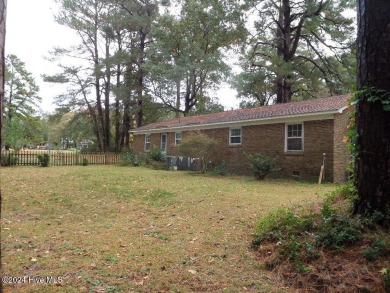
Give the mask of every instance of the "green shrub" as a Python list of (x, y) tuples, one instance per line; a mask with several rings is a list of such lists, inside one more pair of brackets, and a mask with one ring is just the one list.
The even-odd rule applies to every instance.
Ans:
[(204, 173), (208, 170), (210, 162), (214, 159), (217, 154), (218, 141), (201, 132), (197, 132), (185, 137), (179, 147), (179, 150), (182, 155), (194, 158), (199, 158), (199, 167), (202, 173)]
[[(274, 268), (274, 265), (286, 260), (294, 260), (299, 271), (305, 272), (306, 268), (298, 265), (300, 261), (308, 261), (316, 259), (320, 256), (320, 251), (322, 247), (337, 249), (358, 241), (364, 231), (367, 231), (369, 220), (363, 221), (358, 217), (352, 217), (346, 206), (335, 206), (339, 203), (337, 197), (332, 193), (324, 202), (320, 213), (313, 209), (300, 210), (298, 214), (292, 209), (280, 209), (270, 213), (270, 214), (257, 222), (254, 235), (252, 242), (253, 247), (257, 249), (263, 244), (267, 244), (271, 242), (275, 242), (277, 247), (275, 257), (267, 262), (266, 267)], [(367, 252), (372, 257), (380, 253), (383, 246), (377, 245)], [(346, 199), (343, 193), (339, 198)]]
[(252, 243), (254, 247), (258, 247), (263, 241), (284, 241), (288, 239), (294, 235), (301, 234), (312, 229), (314, 221), (314, 215), (308, 214), (305, 216), (298, 216), (291, 210), (280, 209), (270, 213), (268, 216), (267, 216), (260, 220), (257, 224), (255, 230), (255, 235)]
[(82, 165), (83, 166), (88, 166), (89, 164), (89, 162), (87, 158), (83, 158)]
[(326, 247), (335, 248), (339, 248), (344, 246), (348, 244), (351, 244), (359, 240), (361, 234), (364, 229), (364, 223), (358, 217), (354, 218), (347, 212), (343, 210), (333, 207), (329, 201), (325, 201), (322, 207), (321, 214), (321, 222), (318, 228), (317, 238), (316, 242), (318, 246), (322, 245)]
[(119, 163), (123, 166), (139, 166), (140, 164), (140, 159), (138, 155), (136, 154), (134, 154), (133, 150), (130, 148), (125, 148), (121, 153), (121, 163)]
[(299, 261), (305, 259), (313, 259), (318, 257), (319, 255), (315, 250), (314, 244), (306, 240), (307, 236), (314, 230), (314, 224), (315, 214), (311, 212), (306, 213), (300, 216), (290, 209), (280, 209), (271, 213), (256, 224), (255, 235), (252, 241), (252, 246), (257, 249), (259, 248), (262, 243), (272, 242), (276, 242), (277, 249), (277, 253), (273, 259), (269, 260), (266, 264), (266, 269), (272, 269), (283, 260), (295, 260)]
[(1, 154), (0, 165), (3, 166), (9, 166), (16, 165), (19, 159), (19, 158), (12, 154), (3, 154), (2, 156)]
[(229, 170), (228, 163), (227, 165), (226, 161), (223, 161), (222, 163), (215, 167), (214, 172), (219, 175), (223, 176), (227, 174)]
[(373, 261), (377, 259), (381, 256), (382, 256), (387, 246), (386, 242), (384, 240), (380, 239), (375, 239), (371, 244), (365, 248), (363, 254), (367, 261)]
[[(317, 216), (316, 213), (309, 211), (302, 215), (298, 215), (294, 214), (293, 210), (278, 210), (269, 214), (269, 215), (259, 221), (256, 226), (255, 233), (252, 243), (256, 248), (264, 241), (282, 241), (291, 240), (292, 237), (309, 234), (313, 236), (315, 246), (323, 246), (333, 248), (339, 248), (355, 242), (359, 240), (361, 234), (365, 228), (364, 223), (358, 218), (352, 218), (349, 213), (334, 208), (327, 202), (323, 204), (320, 217)], [(307, 249), (312, 251), (313, 247), (308, 246)], [(288, 245), (294, 245), (290, 243)]]
[(47, 154), (39, 154), (37, 157), (39, 162), (42, 167), (47, 167), (49, 166), (50, 156)]
[(166, 158), (165, 150), (163, 149), (161, 149), (155, 146), (153, 146), (149, 152), (147, 154), (146, 159), (147, 163), (153, 162), (165, 162)]
[[(381, 215), (374, 215), (370, 218), (353, 216), (350, 209), (351, 196), (354, 190), (347, 191), (348, 187), (343, 187), (341, 191), (330, 194), (322, 205), (320, 212), (315, 206), (296, 212), (292, 209), (274, 211), (256, 223), (252, 246), (257, 249), (266, 270), (273, 270), (282, 265), (281, 271), (288, 269), (293, 270), (295, 275), (311, 273), (313, 267), (317, 269), (312, 273), (320, 275), (323, 269), (327, 271), (326, 265), (322, 265), (323, 261), (327, 261), (327, 256), (338, 258), (334, 256), (356, 248), (347, 246), (354, 244), (359, 248), (355, 253), (361, 254), (369, 261), (376, 261), (380, 263), (385, 260), (388, 253), (388, 237), (383, 234), (376, 224)], [(390, 292), (390, 268), (382, 268), (381, 272), (385, 288)], [(360, 240), (369, 238), (374, 240), (360, 253)], [(373, 232), (376, 236), (372, 237)]]
[(249, 154), (248, 153), (247, 158), (249, 162), (249, 167), (255, 178), (259, 180), (263, 180), (267, 175), (275, 171), (278, 171), (279, 169), (274, 167), (274, 160), (276, 159), (271, 159), (271, 158), (263, 154)]

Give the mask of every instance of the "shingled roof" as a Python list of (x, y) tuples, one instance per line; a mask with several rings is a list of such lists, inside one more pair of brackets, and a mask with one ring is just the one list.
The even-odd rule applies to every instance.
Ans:
[(258, 121), (275, 118), (309, 116), (325, 114), (330, 114), (341, 113), (347, 105), (347, 101), (350, 95), (343, 95), (324, 98), (320, 98), (266, 106), (247, 109), (234, 110), (230, 111), (208, 114), (178, 118), (158, 122), (143, 126), (132, 130), (135, 133), (140, 132), (157, 131), (172, 129), (206, 127), (212, 128), (217, 125), (243, 122)]

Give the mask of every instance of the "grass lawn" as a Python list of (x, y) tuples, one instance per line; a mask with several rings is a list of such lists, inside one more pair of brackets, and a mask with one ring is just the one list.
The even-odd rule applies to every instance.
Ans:
[(0, 168), (3, 201), (2, 224), (3, 271), (5, 276), (62, 277), (62, 284), (38, 284), (28, 283), (5, 285), (8, 292), (191, 292), (206, 291), (210, 292), (273, 291), (272, 280), (266, 279), (251, 248), (254, 222), (274, 209), (319, 202), (327, 192), (336, 189), (334, 184), (319, 185), (291, 181), (269, 180), (259, 182), (247, 177), (220, 177), (184, 172), (172, 172), (147, 169), (111, 166), (75, 166), (71, 167), (22, 167)]

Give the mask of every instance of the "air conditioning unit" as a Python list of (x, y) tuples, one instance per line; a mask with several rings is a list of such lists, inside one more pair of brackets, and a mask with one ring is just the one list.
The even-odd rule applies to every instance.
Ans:
[(199, 169), (198, 166), (197, 161), (200, 159), (196, 158), (187, 157), (179, 156), (167, 156), (166, 159), (166, 169), (169, 170), (190, 170), (194, 171)]

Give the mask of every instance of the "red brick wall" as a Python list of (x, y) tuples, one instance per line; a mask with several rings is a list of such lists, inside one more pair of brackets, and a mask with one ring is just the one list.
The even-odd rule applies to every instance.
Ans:
[[(281, 170), (273, 175), (273, 177), (292, 177), (293, 170), (300, 173), (299, 178), (305, 178), (318, 179), (319, 174), (323, 159), (323, 153), (326, 153), (325, 176), (325, 181), (345, 181), (345, 172), (342, 171), (345, 165), (345, 149), (341, 145), (340, 141), (342, 133), (345, 135), (344, 128), (338, 125), (344, 125), (346, 115), (340, 115), (336, 117), (337, 126), (334, 126), (334, 121), (329, 119), (327, 120), (309, 121), (304, 122), (304, 153), (285, 153), (284, 149), (285, 141), (285, 124), (283, 123), (252, 126), (246, 126), (242, 127), (242, 144), (239, 146), (229, 146), (229, 128), (224, 128), (204, 130), (203, 132), (219, 141), (219, 153), (215, 160), (220, 162), (224, 160), (228, 163), (231, 171), (240, 174), (250, 174), (245, 154), (254, 153), (262, 153), (276, 158), (275, 164)], [(168, 155), (180, 155), (175, 144), (175, 132), (168, 132)], [(133, 148), (135, 152), (143, 152), (144, 148), (144, 135), (134, 135), (134, 141)], [(160, 146), (160, 133), (151, 134), (152, 145)], [(182, 135), (183, 140), (189, 133), (184, 131)], [(332, 150), (335, 144), (336, 153)], [(344, 158), (340, 161), (340, 157)]]
[(131, 145), (132, 148), (135, 153), (139, 153), (144, 152), (144, 135), (134, 135), (133, 138), (133, 143)]
[(346, 170), (351, 160), (351, 153), (348, 146), (348, 142), (346, 137), (348, 130), (348, 126), (350, 119), (350, 115), (353, 110), (353, 106), (352, 106), (345, 110), (344, 109), (344, 113), (335, 115), (334, 126), (334, 180), (336, 182), (347, 182), (349, 174), (347, 170)]

